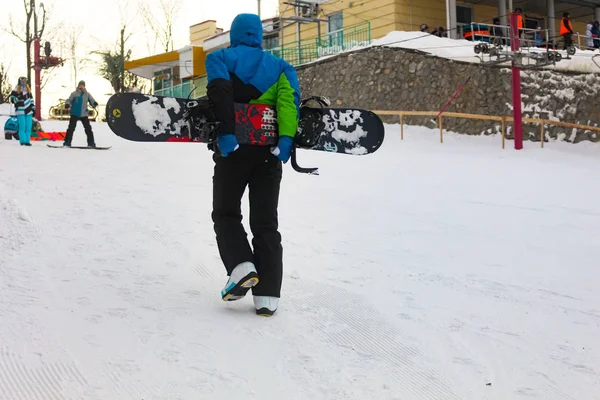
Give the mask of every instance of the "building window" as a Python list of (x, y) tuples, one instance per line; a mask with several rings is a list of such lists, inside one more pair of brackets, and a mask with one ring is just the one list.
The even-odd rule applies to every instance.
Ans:
[(326, 43), (325, 45), (330, 47), (335, 46), (343, 46), (344, 41), (343, 32), (343, 15), (341, 11), (337, 13), (333, 14), (328, 17), (328, 31)]
[(172, 82), (174, 86), (177, 85), (179, 85), (181, 83), (180, 74), (180, 67), (178, 66), (174, 66), (176, 67), (172, 67), (171, 72), (172, 70)]
[(527, 17), (528, 18), (524, 18), (525, 22), (525, 28), (528, 29), (537, 29), (538, 27), (541, 29), (545, 29), (545, 21), (543, 18)]
[(473, 11), (472, 7), (468, 6), (461, 5), (457, 5), (456, 8), (456, 21), (458, 25), (465, 24), (469, 24), (473, 22)]
[(160, 79), (160, 75), (162, 74), (162, 71), (157, 71), (152, 75), (154, 75), (153, 84), (153, 88), (155, 92), (161, 90), (162, 90), (162, 79)]
[(339, 13), (331, 14), (328, 18), (328, 32), (334, 32), (343, 29), (343, 13), (341, 12), (337, 12)]
[[(163, 70), (154, 72), (154, 81), (153, 86), (155, 94), (164, 94), (165, 89), (171, 88), (172, 84), (172, 78), (171, 74), (172, 72), (171, 68)], [(170, 95), (170, 93), (169, 93), (165, 95)]]
[(264, 39), (263, 40), (263, 49), (267, 50), (278, 47), (279, 45), (279, 36), (276, 32), (276, 34), (265, 35)]

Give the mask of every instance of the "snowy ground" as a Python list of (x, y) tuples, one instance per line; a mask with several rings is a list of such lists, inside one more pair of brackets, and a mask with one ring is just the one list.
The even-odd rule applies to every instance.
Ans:
[[(302, 176), (285, 167), (280, 213), (285, 255), (285, 280), (279, 312), (271, 319), (255, 316), (250, 297), (238, 303), (222, 303), (219, 294), (226, 277), (218, 256), (210, 218), (212, 161), (204, 145), (128, 143), (113, 136), (105, 124), (93, 124), (99, 145), (114, 145), (111, 151), (52, 149), (37, 141), (30, 149), (0, 138), (0, 400), (75, 399), (469, 399), (600, 399), (600, 218), (600, 145), (549, 142), (545, 149), (526, 141), (524, 151), (501, 150), (499, 137), (446, 136), (444, 145), (438, 143), (436, 130), (406, 128), (405, 141), (400, 141), (398, 125), (388, 126), (386, 143), (377, 153), (363, 158), (301, 151), (300, 163), (321, 167), (321, 176)], [(43, 121), (45, 130), (65, 130), (66, 123)], [(85, 144), (83, 130), (79, 125), (73, 144)]]

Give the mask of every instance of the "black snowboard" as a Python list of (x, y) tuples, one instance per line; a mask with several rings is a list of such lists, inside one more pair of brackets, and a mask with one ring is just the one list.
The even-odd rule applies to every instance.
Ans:
[[(111, 130), (118, 136), (131, 141), (144, 142), (189, 142), (212, 143), (216, 140), (218, 127), (210, 101), (205, 97), (190, 99), (132, 93), (117, 93), (109, 98), (106, 107), (107, 122)], [(384, 128), (381, 119), (374, 113), (367, 110), (347, 108), (329, 108), (329, 101), (320, 97), (312, 97), (302, 101), (300, 109), (300, 118), (295, 140), (295, 147), (306, 149), (354, 155), (363, 155), (375, 152), (382, 144), (384, 137)], [(276, 145), (277, 141), (276, 111), (267, 105), (235, 104), (236, 122), (235, 135), (240, 144)], [(294, 150), (292, 154), (292, 164), (298, 172), (316, 173), (316, 168), (306, 169), (297, 166)], [(314, 107), (307, 106), (308, 102), (313, 100), (318, 104)]]

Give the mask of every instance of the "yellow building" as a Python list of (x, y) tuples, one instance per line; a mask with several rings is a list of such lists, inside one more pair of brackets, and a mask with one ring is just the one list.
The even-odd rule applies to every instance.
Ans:
[[(207, 53), (229, 45), (229, 32), (223, 32), (222, 28), (218, 28), (215, 20), (207, 20), (189, 27), (190, 45), (177, 50), (126, 62), (124, 68), (128, 71), (152, 81), (152, 93), (159, 95), (196, 98), (206, 94), (206, 74), (205, 63)], [(265, 43), (269, 45), (270, 32), (277, 32), (277, 18), (263, 20), (263, 27), (265, 31)]]
[[(569, 10), (575, 32), (585, 35), (585, 23), (595, 19), (600, 20), (600, 0), (460, 0), (315, 0), (311, 1), (279, 0), (278, 17), (263, 20), (264, 37), (263, 48), (295, 65), (306, 63), (322, 56), (334, 54), (357, 45), (365, 45), (394, 31), (420, 31), (423, 24), (427, 25), (429, 33), (438, 27), (450, 28), (448, 36), (454, 38), (464, 37), (465, 31), (470, 29), (471, 23), (488, 24), (496, 17), (500, 17), (502, 26), (508, 23), (507, 16), (511, 9), (521, 8), (525, 18), (525, 28), (536, 29), (549, 29), (551, 38), (559, 29), (563, 11)], [(152, 90), (154, 94), (194, 98), (204, 95), (206, 90), (205, 58), (207, 53), (229, 45), (229, 32), (219, 28), (213, 19), (190, 26), (190, 45), (178, 50), (127, 62), (124, 69), (153, 81)], [(559, 44), (563, 40), (557, 36), (556, 40)], [(579, 41), (576, 35), (573, 42)]]
[[(429, 32), (438, 27), (450, 28), (450, 38), (461, 38), (463, 26), (473, 23), (491, 24), (494, 17), (500, 17), (502, 25), (508, 25), (510, 11), (520, 7), (525, 17), (526, 28), (534, 29), (539, 28), (559, 32), (563, 11), (569, 11), (573, 22), (574, 31), (584, 35), (586, 23), (595, 19), (600, 21), (600, 1), (596, 0), (513, 0), (483, 0), (358, 0), (298, 1), (299, 7), (290, 6), (291, 0), (279, 0), (279, 14), (284, 27), (280, 36), (281, 43), (286, 44), (317, 37), (318, 33), (331, 35), (342, 29), (369, 24), (371, 39), (378, 39), (393, 31), (418, 31), (423, 23), (429, 27)], [(319, 22), (306, 23), (310, 18)]]
[(152, 81), (152, 93), (160, 95), (197, 98), (206, 93), (206, 77), (205, 62), (207, 53), (203, 46), (205, 39), (218, 35), (224, 31), (216, 26), (216, 21), (209, 20), (191, 26), (189, 30), (190, 34), (190, 45), (177, 50), (127, 62), (123, 67), (128, 71)]

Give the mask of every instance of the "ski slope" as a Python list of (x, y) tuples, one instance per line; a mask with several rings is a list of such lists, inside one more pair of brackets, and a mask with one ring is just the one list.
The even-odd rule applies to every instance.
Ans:
[[(283, 237), (285, 278), (280, 307), (274, 318), (256, 317), (250, 297), (236, 303), (222, 303), (219, 293), (227, 278), (218, 255), (210, 216), (212, 160), (205, 145), (130, 143), (113, 136), (105, 124), (92, 123), (98, 145), (113, 145), (110, 151), (52, 149), (37, 141), (30, 149), (0, 138), (0, 400), (256, 399), (426, 399), (463, 400), (552, 399), (600, 400), (600, 223), (600, 144), (549, 142), (545, 149), (526, 141), (524, 151), (501, 150), (499, 137), (471, 137), (448, 134), (440, 145), (437, 130), (405, 126), (405, 141), (399, 140), (399, 125), (386, 125), (387, 139), (376, 154), (359, 157), (303, 151), (298, 154), (301, 166), (320, 166), (321, 176), (300, 175), (285, 165), (280, 204), (280, 224)], [(66, 122), (43, 121), (45, 130), (65, 130)], [(82, 127), (78, 125), (73, 145), (86, 144)]]

